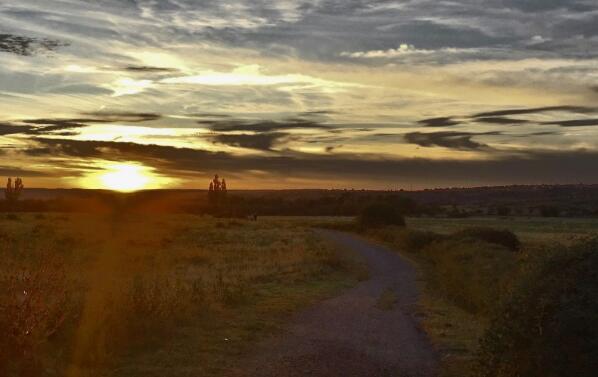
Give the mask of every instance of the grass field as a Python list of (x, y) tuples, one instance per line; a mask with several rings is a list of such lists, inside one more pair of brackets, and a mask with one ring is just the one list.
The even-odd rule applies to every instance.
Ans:
[[(424, 327), (443, 354), (442, 376), (451, 377), (477, 376), (475, 370), (480, 349), (480, 341), (489, 327), (493, 318), (500, 316), (505, 307), (503, 302), (508, 299), (517, 283), (529, 274), (529, 269), (543, 264), (545, 259), (556, 255), (568, 253), (568, 246), (598, 235), (598, 219), (536, 218), (475, 218), (453, 219), (407, 218), (407, 228), (391, 227), (366, 231), (366, 236), (386, 244), (400, 252), (418, 266), (423, 292), (420, 309)], [(454, 235), (465, 229), (478, 227), (511, 230), (522, 240), (521, 251), (514, 252), (499, 245), (472, 239), (459, 239)], [(547, 276), (547, 282), (559, 277)], [(341, 226), (347, 222), (338, 220)]]
[(556, 241), (567, 243), (582, 236), (590, 235), (598, 233), (598, 218), (561, 218), (519, 217), (477, 217), (457, 219), (427, 218), (408, 218), (407, 223), (408, 227), (420, 230), (426, 230), (444, 234), (454, 232), (464, 228), (481, 226), (502, 229), (508, 229), (516, 233), (523, 242), (540, 242), (547, 243)]
[(281, 219), (265, 219), (255, 222), (180, 215), (114, 218), (94, 215), (20, 214), (0, 216), (0, 332), (7, 335), (0, 340), (0, 374), (8, 376), (99, 376), (178, 376), (221, 375), (259, 339), (276, 331), (289, 315), (311, 303), (351, 285), (364, 273), (358, 262), (340, 256), (332, 246), (323, 242), (303, 221), (288, 221)]

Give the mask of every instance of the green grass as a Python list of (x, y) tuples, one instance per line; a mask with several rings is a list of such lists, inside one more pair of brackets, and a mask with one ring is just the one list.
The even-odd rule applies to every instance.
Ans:
[(508, 229), (516, 233), (523, 242), (538, 242), (543, 243), (554, 242), (569, 243), (580, 237), (594, 234), (598, 234), (598, 218), (553, 218), (497, 217), (471, 217), (473, 218), (455, 219), (419, 218), (408, 218), (407, 223), (408, 227), (414, 229), (431, 231), (443, 234), (451, 233), (469, 227), (476, 227), (481, 226), (502, 229)]

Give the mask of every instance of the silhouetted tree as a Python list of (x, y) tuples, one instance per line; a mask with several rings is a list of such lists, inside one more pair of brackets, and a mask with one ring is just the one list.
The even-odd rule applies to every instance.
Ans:
[(22, 179), (17, 177), (13, 183), (11, 178), (8, 178), (7, 183), (5, 190), (5, 197), (7, 201), (12, 202), (16, 202), (19, 198), (21, 194), (24, 189), (24, 185), (23, 184)]
[(213, 180), (210, 182), (208, 194), (209, 203), (213, 206), (217, 207), (224, 203), (226, 199), (227, 191), (227, 187), (225, 179), (220, 180), (219, 176), (215, 175)]

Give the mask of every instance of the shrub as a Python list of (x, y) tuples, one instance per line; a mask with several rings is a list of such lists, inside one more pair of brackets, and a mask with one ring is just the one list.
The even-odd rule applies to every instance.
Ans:
[(481, 343), (479, 376), (488, 377), (514, 377), (518, 376), (535, 377), (561, 377), (565, 376), (586, 377), (595, 376), (598, 369), (598, 322), (595, 317), (598, 310), (598, 240), (593, 240), (546, 258), (537, 268), (533, 266), (519, 284), (517, 284), (511, 297), (505, 304), (503, 309), (492, 322)]
[(66, 274), (60, 262), (47, 258), (43, 264), (30, 262), (25, 268), (9, 261), (6, 270), (0, 271), (0, 283), (3, 287), (0, 291), (0, 356), (0, 375), (7, 375), (32, 376), (41, 375), (42, 365), (41, 351), (52, 336), (62, 328), (69, 312), (70, 296)]
[(392, 245), (395, 249), (412, 253), (417, 253), (434, 242), (438, 242), (446, 239), (446, 236), (428, 231), (422, 231), (409, 229), (401, 227), (387, 227), (370, 230), (368, 234), (377, 239)]
[(471, 313), (485, 315), (493, 311), (497, 303), (507, 294), (507, 283), (511, 274), (515, 269), (516, 260), (512, 252), (501, 246), (478, 240), (466, 239), (450, 239), (445, 241), (433, 243), (422, 251), (422, 255), (428, 263), (432, 287), (461, 308)]
[(405, 226), (405, 221), (403, 216), (398, 207), (382, 203), (377, 203), (365, 207), (358, 218), (360, 225), (366, 228), (376, 228), (390, 225), (399, 226)]
[(452, 237), (456, 239), (470, 238), (487, 242), (489, 243), (503, 246), (512, 251), (519, 251), (521, 244), (517, 236), (512, 232), (508, 230), (501, 230), (485, 227), (473, 227), (471, 228), (467, 228), (453, 234)]

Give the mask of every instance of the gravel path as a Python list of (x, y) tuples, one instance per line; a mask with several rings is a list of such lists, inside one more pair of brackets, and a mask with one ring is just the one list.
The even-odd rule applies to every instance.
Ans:
[(349, 234), (330, 231), (321, 231), (322, 236), (338, 244), (342, 249), (355, 251), (365, 259), (370, 267), (370, 280), (363, 282), (339, 296), (325, 301), (298, 314), (289, 325), (287, 332), (275, 338), (268, 340), (257, 346), (253, 356), (243, 364), (242, 372), (233, 374), (236, 376), (259, 377), (332, 376), (345, 377), (384, 376), (403, 377), (428, 377), (437, 375), (434, 371), (438, 360), (437, 355), (426, 336), (420, 329), (413, 315), (418, 296), (415, 271), (411, 264), (397, 254)]

